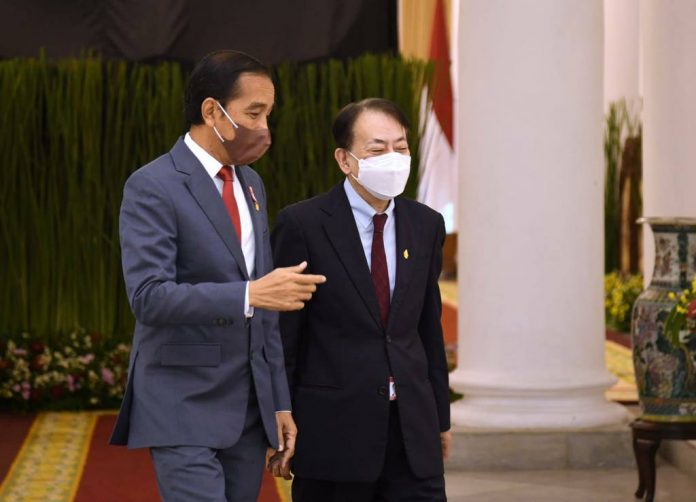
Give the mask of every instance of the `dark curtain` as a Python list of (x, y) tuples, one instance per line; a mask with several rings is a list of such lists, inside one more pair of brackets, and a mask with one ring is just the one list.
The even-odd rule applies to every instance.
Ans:
[(59, 0), (0, 0), (0, 58), (36, 56), (43, 48), (50, 59), (77, 56), (84, 50), (92, 50), (106, 57), (140, 61), (174, 60), (186, 63), (193, 63), (209, 52), (219, 49), (235, 49), (247, 52), (270, 64), (286, 61), (306, 61), (334, 57), (343, 58), (356, 56), (365, 52), (397, 52), (397, 23), (396, 0)]

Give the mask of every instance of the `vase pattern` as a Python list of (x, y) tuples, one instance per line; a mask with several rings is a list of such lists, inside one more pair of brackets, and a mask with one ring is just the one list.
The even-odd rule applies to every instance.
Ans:
[(696, 220), (674, 219), (645, 219), (640, 221), (651, 225), (655, 241), (655, 265), (651, 282), (634, 304), (632, 318), (632, 337), (633, 359), (642, 415), (641, 419), (662, 422), (696, 422), (696, 376), (693, 371), (696, 366), (696, 323), (689, 321), (686, 329), (680, 332), (679, 344), (675, 345), (665, 336), (663, 330), (665, 322), (676, 301), (669, 298), (670, 293), (680, 294), (683, 289), (689, 288), (696, 273)]

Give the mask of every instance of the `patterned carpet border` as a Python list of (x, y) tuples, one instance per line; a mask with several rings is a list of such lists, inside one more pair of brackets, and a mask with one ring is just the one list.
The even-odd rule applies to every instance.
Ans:
[(71, 502), (75, 496), (83, 470), (96, 419), (98, 413), (80, 412), (65, 412), (61, 413), (43, 413), (38, 415), (0, 488), (0, 500), (7, 502)]

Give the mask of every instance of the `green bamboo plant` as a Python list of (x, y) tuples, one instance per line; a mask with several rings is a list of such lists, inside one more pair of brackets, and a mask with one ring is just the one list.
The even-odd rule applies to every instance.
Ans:
[[(39, 339), (56, 343), (80, 326), (119, 340), (130, 339), (133, 321), (123, 287), (118, 236), (118, 214), (124, 182), (132, 171), (169, 150), (184, 129), (182, 107), (186, 75), (177, 63), (164, 63), (153, 66), (106, 60), (89, 55), (52, 62), (45, 58), (0, 60), (0, 152), (3, 163), (0, 179), (0, 335), (11, 336), (24, 331)], [(334, 145), (330, 135), (332, 118), (348, 102), (372, 96), (389, 97), (402, 106), (413, 126), (409, 137), (414, 166), (418, 166), (419, 113), (422, 90), (432, 76), (431, 64), (388, 56), (367, 55), (353, 60), (303, 64), (282, 64), (274, 68), (277, 106), (271, 118), (273, 144), (267, 155), (254, 165), (266, 182), (271, 218), (283, 206), (329, 189), (341, 176), (333, 160)], [(414, 196), (417, 183), (415, 168), (406, 192)]]
[[(640, 130), (640, 122), (639, 115), (629, 107), (625, 100), (621, 100), (611, 103), (605, 120), (604, 143), (605, 171), (604, 215), (605, 221), (605, 273), (610, 273), (620, 268), (620, 235), (619, 231), (621, 214), (620, 202), (620, 193), (621, 161), (626, 139), (638, 135)], [(640, 194), (633, 194), (635, 198)]]

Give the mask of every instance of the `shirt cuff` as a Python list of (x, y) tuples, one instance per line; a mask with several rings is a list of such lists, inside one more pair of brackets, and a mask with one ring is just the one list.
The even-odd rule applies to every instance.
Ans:
[(276, 411), (276, 413), (292, 413), (292, 411), (290, 410), (280, 410)]
[(245, 291), (245, 295), (244, 312), (246, 317), (249, 318), (253, 317), (254, 313), (254, 307), (249, 305), (249, 283), (247, 280)]

